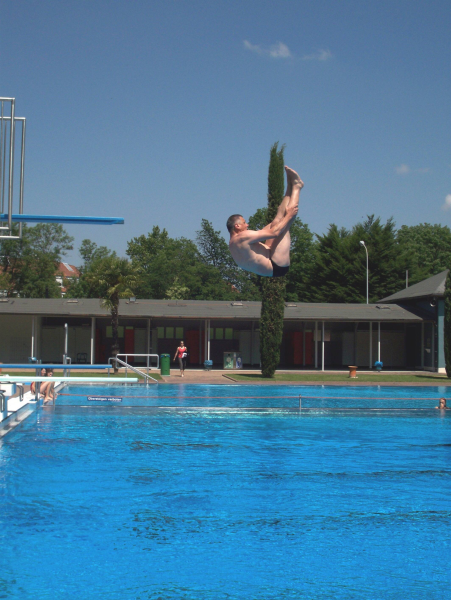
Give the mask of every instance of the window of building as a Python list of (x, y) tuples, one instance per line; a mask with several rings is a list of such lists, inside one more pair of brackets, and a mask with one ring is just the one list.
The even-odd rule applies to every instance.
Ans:
[[(111, 338), (113, 337), (112, 330), (112, 326), (107, 326), (106, 329), (106, 336), (107, 338)], [(122, 326), (118, 326), (118, 338), (123, 338), (124, 336), (124, 327)]]

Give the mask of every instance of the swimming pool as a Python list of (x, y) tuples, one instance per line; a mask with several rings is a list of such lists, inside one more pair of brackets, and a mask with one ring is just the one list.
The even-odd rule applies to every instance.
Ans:
[[(449, 562), (451, 507), (451, 417), (432, 408), (443, 391), (436, 388), (337, 388), (278, 386), (126, 386), (121, 388), (67, 387), (55, 408), (43, 409), (3, 439), (0, 449), (1, 513), (0, 598), (217, 599), (253, 598), (366, 599), (442, 599), (448, 597), (451, 580)], [(88, 396), (122, 397), (122, 402), (88, 401)], [(313, 410), (295, 410), (300, 392)], [(346, 410), (351, 402), (361, 403), (365, 410)], [(147, 388), (155, 398), (139, 398)], [(404, 410), (411, 405), (422, 410)], [(369, 410), (381, 402), (380, 410)]]

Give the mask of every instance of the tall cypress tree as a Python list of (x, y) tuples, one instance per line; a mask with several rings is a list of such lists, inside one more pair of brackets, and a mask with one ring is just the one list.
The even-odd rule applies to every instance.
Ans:
[[(274, 279), (265, 277), (262, 281), (262, 305), (260, 323), (260, 349), (262, 369), (262, 376), (273, 378), (280, 361), (280, 348), (282, 340), (286, 278), (282, 277)], [(284, 145), (278, 150), (278, 142), (271, 147), (268, 177), (268, 198), (267, 225), (275, 218), (278, 208), (283, 198), (284, 192)]]
[(444, 324), (444, 340), (445, 360), (445, 364), (447, 376), (449, 379), (451, 376), (451, 270), (447, 274), (446, 280), (444, 298), (445, 307)]

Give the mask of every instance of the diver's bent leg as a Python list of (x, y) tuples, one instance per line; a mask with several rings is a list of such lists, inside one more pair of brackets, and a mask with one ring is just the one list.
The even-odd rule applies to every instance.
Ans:
[(281, 267), (285, 267), (290, 265), (290, 260), (291, 238), (289, 230), (287, 230), (283, 235), (279, 237), (274, 239), (270, 249), (270, 259), (276, 264)]
[(276, 216), (273, 220), (270, 225), (272, 227), (277, 224), (282, 220), (286, 213), (286, 209), (290, 202), (292, 194), (292, 182), (291, 178), (287, 177), (287, 186), (285, 194), (279, 206)]

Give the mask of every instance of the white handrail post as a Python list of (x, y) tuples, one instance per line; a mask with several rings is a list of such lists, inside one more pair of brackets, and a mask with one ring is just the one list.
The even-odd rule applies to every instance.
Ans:
[(96, 322), (95, 317), (91, 317), (91, 343), (90, 347), (91, 357), (91, 365), (93, 365), (95, 361), (95, 320)]
[(210, 360), (210, 337), (211, 333), (210, 326), (210, 319), (208, 319), (208, 338), (207, 336), (208, 344), (208, 360)]
[(315, 323), (315, 341), (314, 345), (315, 351), (315, 362), (314, 360), (315, 369), (319, 368), (318, 367), (317, 352), (317, 346), (318, 330), (317, 326), (318, 324), (316, 320)]
[(32, 327), (31, 346), (31, 358), (35, 357), (35, 345), (36, 325), (36, 316), (32, 315)]
[(378, 362), (380, 362), (381, 358), (381, 337), (380, 320), (378, 323)]

